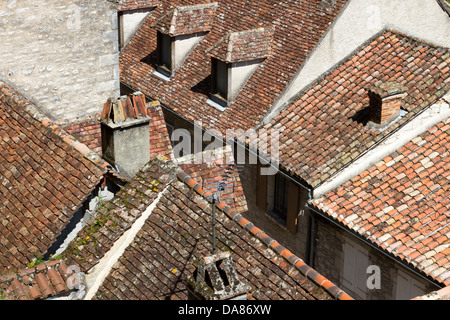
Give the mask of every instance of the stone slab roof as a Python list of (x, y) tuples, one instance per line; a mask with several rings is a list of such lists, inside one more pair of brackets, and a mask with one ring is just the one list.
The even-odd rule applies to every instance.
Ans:
[[(108, 251), (117, 240), (150, 205), (153, 210), (132, 242), (125, 250), (99, 288), (93, 299), (148, 299), (152, 300), (165, 299), (187, 299), (187, 292), (184, 279), (193, 272), (199, 259), (210, 255), (212, 249), (211, 228), (211, 204), (207, 201), (212, 194), (172, 162), (159, 157), (150, 162), (117, 196), (100, 211), (96, 221), (92, 221), (79, 235), (63, 255), (70, 263), (80, 266), (82, 271), (88, 272)], [(231, 252), (240, 279), (252, 286), (249, 299), (352, 299), (335, 285), (308, 266), (301, 260), (247, 220), (225, 203), (218, 203), (217, 208), (217, 250)]]
[(55, 241), (65, 227), (107, 172), (109, 166), (86, 147), (67, 134), (31, 103), (5, 83), (0, 82), (0, 232), (0, 273), (16, 270), (23, 267), (36, 256), (44, 254)]
[(450, 152), (448, 146), (450, 139), (450, 117), (414, 139), (397, 151), (376, 164), (353, 179), (323, 197), (313, 201), (313, 205), (384, 250), (392, 254), (435, 280), (448, 286), (450, 282), (450, 199), (449, 195), (450, 179)]
[[(227, 128), (247, 130), (256, 127), (299, 69), (308, 55), (317, 44), (330, 24), (343, 7), (347, 1), (339, 0), (331, 7), (324, 6), (321, 0), (305, 1), (296, 1), (292, 0), (277, 2), (266, 0), (260, 1), (238, 0), (231, 1), (220, 0), (212, 29), (196, 47), (168, 82), (154, 75), (157, 58), (156, 46), (157, 42), (157, 33), (154, 26), (160, 18), (172, 10), (177, 5), (193, 5), (199, 2), (185, 0), (179, 1), (169, 0), (149, 14), (135, 35), (121, 52), (121, 81), (134, 90), (138, 90), (158, 101), (190, 121), (201, 121), (205, 129), (216, 129), (225, 132)], [(231, 105), (224, 111), (218, 110), (208, 104), (211, 80), (211, 55), (206, 52), (228, 33), (261, 28), (274, 29), (271, 53), (246, 83)]]
[[(279, 158), (280, 166), (290, 174), (304, 180), (315, 188), (352, 162), (363, 153), (425, 108), (431, 105), (450, 90), (450, 51), (412, 38), (390, 29), (380, 33), (361, 47), (350, 57), (325, 75), (309, 88), (299, 94), (295, 101), (263, 128), (269, 132), (276, 130), (280, 131)], [(389, 82), (399, 83), (407, 89), (403, 107), (407, 113), (404, 117), (384, 130), (371, 129), (367, 127), (369, 98), (368, 92), (374, 85)]]

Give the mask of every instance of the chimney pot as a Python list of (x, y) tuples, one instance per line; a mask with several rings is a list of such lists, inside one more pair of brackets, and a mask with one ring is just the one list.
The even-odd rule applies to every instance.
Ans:
[(110, 163), (117, 166), (122, 173), (126, 176), (131, 177), (141, 169), (144, 165), (150, 161), (150, 133), (149, 126), (150, 118), (147, 114), (145, 96), (139, 92), (129, 96), (123, 96), (114, 101), (114, 99), (110, 99), (105, 103), (101, 118), (102, 152), (105, 159)]

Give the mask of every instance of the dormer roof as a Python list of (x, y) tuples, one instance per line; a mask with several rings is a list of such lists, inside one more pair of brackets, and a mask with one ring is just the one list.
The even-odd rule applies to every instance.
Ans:
[(213, 22), (215, 16), (215, 12), (218, 7), (218, 2), (184, 6), (179, 6), (169, 12), (158, 20), (154, 26), (155, 29), (164, 34), (167, 34), (171, 36), (187, 35), (202, 32), (206, 32), (211, 30)]
[(230, 63), (261, 59), (268, 57), (272, 51), (272, 45), (274, 32), (274, 28), (262, 28), (247, 30), (236, 32), (230, 32), (220, 40), (216, 44), (209, 48), (206, 52), (211, 54), (211, 56), (225, 62)]

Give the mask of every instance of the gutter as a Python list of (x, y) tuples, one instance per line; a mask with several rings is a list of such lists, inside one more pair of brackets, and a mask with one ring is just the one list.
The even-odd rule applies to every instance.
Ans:
[(398, 264), (407, 269), (415, 275), (425, 280), (429, 283), (440, 288), (446, 287), (445, 285), (421, 273), (417, 268), (413, 267), (407, 265), (397, 257), (392, 254), (387, 252), (388, 251), (383, 250), (373, 243), (369, 241), (365, 238), (336, 221), (321, 211), (310, 204), (307, 204), (307, 207), (313, 212), (327, 221), (331, 223), (347, 233), (352, 236), (355, 237), (364, 243), (377, 251), (388, 258), (392, 261)]

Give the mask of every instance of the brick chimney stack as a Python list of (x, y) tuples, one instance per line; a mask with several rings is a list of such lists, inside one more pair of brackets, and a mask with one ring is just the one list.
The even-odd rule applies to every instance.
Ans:
[(375, 86), (369, 90), (370, 105), (369, 106), (369, 126), (376, 128), (382, 128), (397, 118), (400, 114), (404, 99), (406, 95), (406, 88), (397, 83), (387, 82)]
[(148, 115), (145, 97), (142, 93), (137, 92), (129, 96), (123, 96), (116, 100), (110, 99), (105, 103), (101, 118), (102, 151), (104, 159), (117, 167), (121, 173), (130, 178), (140, 170), (146, 163), (150, 161), (150, 140), (149, 123), (151, 119)]

